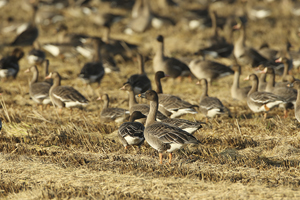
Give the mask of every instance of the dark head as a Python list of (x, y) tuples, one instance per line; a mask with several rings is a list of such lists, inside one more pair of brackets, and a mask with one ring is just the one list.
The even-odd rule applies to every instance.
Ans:
[(245, 80), (258, 81), (258, 78), (256, 74), (251, 74), (244, 79)]
[(293, 83), (289, 84), (287, 84), (287, 86), (295, 89), (300, 89), (300, 81), (294, 81)]
[(155, 78), (156, 80), (166, 77), (165, 73), (162, 71), (157, 71), (155, 74)]
[(208, 84), (207, 80), (203, 78), (204, 79), (200, 79), (199, 82), (198, 80), (196, 84), (199, 85), (200, 85), (204, 86)]
[(157, 93), (153, 90), (149, 90), (144, 93), (143, 94), (139, 94), (138, 97), (145, 98), (150, 101), (158, 101), (158, 97)]
[(145, 118), (148, 116), (146, 116), (139, 111), (135, 111), (131, 114), (130, 119), (130, 121), (133, 121), (137, 119)]
[(19, 60), (24, 56), (24, 51), (20, 48), (15, 48), (12, 53), (11, 55), (16, 57), (18, 61)]
[(158, 35), (156, 39), (158, 42), (164, 42), (164, 37), (162, 35)]
[(127, 82), (128, 83), (124, 83), (122, 87), (121, 86), (120, 90), (128, 91), (132, 91), (133, 90), (131, 84)]

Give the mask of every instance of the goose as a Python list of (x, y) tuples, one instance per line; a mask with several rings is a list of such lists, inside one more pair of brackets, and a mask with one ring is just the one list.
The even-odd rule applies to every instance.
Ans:
[(138, 53), (137, 58), (139, 65), (140, 73), (138, 74), (131, 75), (128, 79), (126, 83), (130, 83), (133, 88), (134, 92), (134, 94), (138, 94), (146, 92), (147, 90), (151, 90), (151, 82), (149, 78), (147, 76), (144, 69), (144, 62), (143, 57), (140, 53), (139, 55)]
[(240, 34), (237, 40), (235, 41), (234, 46), (233, 52), (234, 56), (238, 63), (239, 64), (243, 66), (244, 65), (249, 65), (252, 67), (256, 67), (263, 63), (265, 63), (269, 61), (261, 55), (254, 49), (250, 47), (246, 46), (245, 42), (246, 40), (246, 28), (245, 24), (239, 23), (238, 25), (234, 26), (235, 29), (239, 29), (240, 30)]
[(295, 109), (295, 116), (299, 123), (300, 121), (300, 81), (296, 81), (290, 84), (288, 84), (288, 87), (291, 87), (297, 90), (297, 99), (294, 107)]
[(59, 109), (59, 113), (61, 114), (63, 106), (64, 107), (69, 107), (71, 108), (77, 106), (81, 106), (86, 105), (88, 104), (88, 100), (74, 88), (69, 86), (62, 86), (60, 85), (61, 81), (61, 77), (59, 73), (57, 72), (50, 72), (50, 74), (45, 78), (47, 79), (52, 78), (53, 80), (53, 84), (50, 89), (49, 93), (52, 104), (58, 107)]
[[(204, 114), (206, 117), (206, 122), (208, 122), (208, 118), (212, 118), (216, 116), (216, 115), (225, 114), (225, 112), (227, 109), (218, 98), (214, 97), (209, 97), (208, 94), (208, 83), (206, 79), (201, 79), (195, 84), (200, 85), (204, 86), (203, 87), (203, 91), (202, 94), (200, 98), (199, 108), (200, 112)], [(231, 115), (229, 112), (229, 117), (231, 117)]]
[(158, 110), (158, 97), (157, 93), (153, 90), (148, 90), (147, 92), (139, 95), (141, 97), (145, 98), (150, 101), (150, 109), (149, 114), (147, 118), (145, 126), (144, 135), (145, 139), (152, 148), (156, 149), (159, 153), (160, 164), (162, 164), (162, 153), (165, 151), (169, 152), (169, 164), (171, 164), (172, 158), (172, 152), (181, 148), (187, 144), (199, 144), (200, 142), (191, 134), (175, 126), (172, 126), (168, 124), (156, 121), (156, 117)]
[(23, 50), (19, 48), (15, 48), (11, 54), (11, 55), (4, 57), (0, 60), (0, 76), (1, 80), (3, 78), (12, 77), (15, 79), (19, 71), (19, 61), (24, 55), (24, 54)]
[(94, 49), (95, 47), (94, 53), (95, 53), (93, 61), (91, 62), (86, 63), (81, 70), (80, 75), (79, 73), (79, 78), (83, 80), (86, 84), (88, 84), (96, 82), (98, 83), (98, 87), (100, 87), (100, 83), (105, 73), (104, 66), (103, 68), (100, 52), (100, 48), (101, 42), (99, 39), (95, 38), (94, 39)]
[(264, 119), (266, 119), (267, 115), (267, 113), (265, 113), (274, 107), (285, 102), (283, 98), (279, 96), (269, 92), (259, 92), (258, 89), (258, 79), (256, 74), (250, 74), (249, 76), (244, 79), (247, 80), (251, 80), (252, 82), (252, 87), (248, 94), (247, 100), (247, 104), (250, 109), (254, 112), (265, 112), (264, 115)]
[(194, 108), (194, 107), (198, 107), (197, 105), (193, 105), (188, 102), (187, 102), (176, 96), (168, 94), (163, 94), (161, 82), (161, 78), (162, 78), (166, 77), (164, 72), (163, 71), (159, 71), (155, 73), (155, 80), (157, 87), (156, 91), (159, 97), (159, 111), (165, 115), (171, 118), (174, 118), (179, 117), (185, 114), (197, 114), (197, 112)]
[(127, 149), (129, 145), (138, 145), (139, 148), (143, 143), (145, 139), (144, 136), (144, 129), (145, 129), (144, 125), (138, 122), (135, 122), (136, 119), (146, 118), (146, 116), (142, 114), (142, 113), (138, 111), (134, 111), (131, 115), (128, 122), (123, 123), (119, 128), (118, 130), (118, 134), (119, 138), (125, 149)]
[(120, 123), (127, 119), (129, 119), (128, 118), (130, 114), (128, 110), (121, 108), (110, 108), (109, 105), (109, 96), (106, 94), (105, 94), (101, 96), (96, 100), (103, 100), (104, 102), (103, 108), (100, 114), (101, 123), (102, 122), (108, 122), (115, 121), (116, 123)]
[(39, 34), (39, 32), (35, 22), (36, 13), (38, 8), (37, 3), (33, 3), (32, 5), (33, 13), (30, 23), (25, 30), (18, 35), (16, 37), (13, 42), (10, 43), (10, 46), (31, 46), (33, 43), (37, 38)]
[(283, 63), (284, 67), (283, 73), (282, 76), (282, 81), (284, 82), (289, 81), (290, 83), (292, 79), (293, 81), (294, 77), (293, 76), (289, 74), (289, 69), (290, 71), (292, 67), (289, 66), (293, 66), (293, 63), (292, 65), (291, 60), (286, 57), (279, 57), (279, 58), (275, 60), (275, 62), (282, 63)]
[(205, 61), (205, 56), (203, 51), (201, 54), (201, 57), (203, 58), (198, 58), (193, 60), (189, 63), (189, 67), (193, 75), (199, 79), (207, 79), (207, 80), (211, 85), (212, 81), (213, 81), (218, 79), (229, 75), (234, 74), (234, 71), (230, 68), (225, 65), (222, 64), (217, 62), (206, 60)]
[(164, 37), (161, 35), (160, 34), (157, 38), (157, 39), (159, 46), (159, 47), (154, 57), (153, 62), (153, 67), (155, 72), (159, 71), (163, 71), (166, 74), (173, 78), (176, 78), (180, 76), (189, 76), (191, 72), (190, 71), (189, 67), (184, 63), (175, 58), (171, 57), (166, 57), (164, 54)]
[(268, 43), (264, 42), (263, 45), (262, 43), (258, 50), (258, 53), (264, 57), (269, 60), (276, 60), (278, 56), (277, 56), (279, 52), (278, 50), (272, 49), (270, 47)]
[(41, 50), (40, 45), (37, 40), (33, 43), (33, 47), (29, 52), (27, 58), (29, 64), (32, 65), (36, 65), (41, 66), (44, 61), (46, 56), (44, 51)]
[(32, 80), (31, 81), (29, 85), (29, 93), (31, 98), (42, 107), (43, 103), (45, 105), (52, 103), (51, 102), (49, 95), (49, 91), (51, 87), (51, 86), (49, 83), (45, 82), (38, 82), (38, 77), (39, 73), (37, 67), (34, 65), (33, 65), (24, 72), (27, 73), (32, 72), (33, 74)]
[(247, 95), (251, 88), (251, 86), (249, 86), (241, 88), (239, 86), (239, 79), (241, 72), (241, 66), (238, 65), (234, 65), (232, 68), (234, 72), (234, 76), (233, 83), (231, 89), (231, 96), (232, 98), (240, 101), (243, 101), (247, 100)]
[(161, 121), (161, 122), (174, 126), (178, 127), (183, 130), (191, 134), (192, 134), (201, 128), (203, 123), (202, 122), (194, 121), (190, 121), (185, 119), (173, 118), (167, 118)]
[(297, 97), (297, 90), (287, 87), (288, 82), (281, 82), (281, 84), (276, 86), (275, 83), (275, 72), (273, 68), (268, 67), (263, 70), (263, 73), (266, 73), (271, 76), (267, 84), (266, 90), (264, 91), (269, 92), (270, 92), (283, 98), (285, 102), (281, 104), (279, 104), (279, 107), (283, 107), (284, 109), (284, 118), (287, 118), (287, 109), (292, 108), (294, 104), (295, 105)]
[[(145, 104), (138, 104), (135, 98), (135, 97), (132, 86), (128, 83), (126, 83), (119, 89), (126, 91), (128, 93), (129, 97), (129, 106), (130, 114), (131, 114), (135, 111), (139, 111), (143, 114), (147, 116), (148, 116), (150, 108), (149, 105)], [(168, 118), (160, 112), (158, 110), (157, 115), (157, 120), (160, 121), (166, 118)], [(141, 119), (142, 120), (138, 120), (142, 123), (143, 123), (146, 121)]]

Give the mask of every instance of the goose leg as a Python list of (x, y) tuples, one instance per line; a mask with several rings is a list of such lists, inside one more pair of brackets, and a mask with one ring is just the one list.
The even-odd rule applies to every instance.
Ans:
[(171, 164), (172, 158), (172, 153), (169, 153), (169, 164)]
[(267, 117), (267, 113), (265, 111), (264, 116), (264, 121)]
[(284, 118), (287, 118), (288, 117), (288, 113), (286, 109), (284, 111)]
[(162, 162), (162, 157), (163, 157), (162, 153), (159, 153), (160, 164), (164, 164)]

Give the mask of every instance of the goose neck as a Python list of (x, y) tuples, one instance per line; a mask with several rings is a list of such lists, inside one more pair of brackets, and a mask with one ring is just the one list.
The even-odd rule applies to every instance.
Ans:
[(150, 108), (149, 113), (146, 120), (145, 127), (149, 126), (150, 125), (156, 121), (156, 117), (158, 108), (158, 99), (156, 99), (150, 102)]
[(252, 80), (252, 86), (248, 94), (248, 96), (253, 93), (258, 91), (258, 79), (257, 78), (254, 80)]
[(36, 68), (33, 72), (32, 80), (31, 80), (30, 84), (36, 83), (38, 80), (38, 76), (39, 74), (37, 69)]
[(235, 71), (234, 74), (234, 78), (232, 87), (238, 89), (239, 87), (239, 82), (240, 72), (239, 71)]
[(129, 107), (130, 109), (133, 105), (137, 104), (137, 102), (135, 98), (134, 92), (131, 90), (132, 91), (128, 91), (129, 95)]

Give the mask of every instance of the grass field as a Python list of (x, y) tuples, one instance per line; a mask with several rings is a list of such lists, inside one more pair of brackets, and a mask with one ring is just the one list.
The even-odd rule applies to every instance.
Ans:
[[(62, 85), (71, 85), (82, 93), (90, 101), (88, 106), (81, 109), (74, 109), (72, 113), (69, 109), (64, 109), (61, 117), (53, 106), (43, 111), (29, 98), (28, 85), (31, 75), (23, 73), (29, 66), (25, 58), (20, 61), (20, 71), (16, 79), (0, 83), (0, 118), (4, 124), (0, 136), (0, 198), (7, 199), (139, 199), (300, 199), (300, 143), (299, 124), (295, 118), (293, 109), (287, 119), (282, 118), (284, 112), (277, 108), (269, 112), (266, 121), (260, 115), (252, 113), (245, 103), (232, 100), (229, 89), (232, 83), (232, 76), (217, 80), (209, 89), (209, 95), (218, 97), (233, 114), (233, 118), (221, 117), (211, 120), (193, 135), (203, 143), (197, 146), (188, 146), (174, 153), (174, 158), (171, 165), (159, 165), (158, 152), (145, 143), (139, 152), (131, 146), (126, 152), (117, 137), (116, 132), (119, 125), (114, 123), (101, 124), (99, 116), (102, 106), (102, 101), (95, 101), (100, 94), (109, 93), (112, 107), (128, 108), (127, 94), (119, 89), (130, 75), (138, 72), (137, 63), (134, 59), (126, 62), (117, 57), (120, 73), (114, 74), (106, 74), (98, 90), (96, 85), (86, 87), (77, 77), (83, 64), (88, 61), (82, 57), (70, 58), (63, 62), (47, 53), (50, 63), (50, 71), (57, 71), (63, 76)], [(177, 26), (164, 27), (160, 30), (151, 29), (144, 33), (126, 37), (122, 32), (126, 19), (112, 26), (112, 37), (123, 39), (140, 45), (139, 51), (152, 58), (156, 48), (155, 38), (159, 33), (165, 36), (166, 54), (182, 58), (194, 58), (193, 53), (205, 44), (205, 39), (211, 34), (209, 29), (193, 31), (187, 30), (185, 22), (179, 18), (183, 8), (174, 8), (165, 15), (176, 16)], [(269, 19), (247, 22), (247, 44), (257, 48), (264, 41), (268, 41), (273, 48), (283, 49), (288, 38), (297, 50), (300, 46), (299, 39), (296, 34), (300, 19), (281, 13), (282, 1), (275, 1), (268, 5), (273, 9), (273, 13)], [(167, 78), (162, 84), (164, 92), (177, 95), (196, 105), (203, 90), (196, 84), (196, 78), (191, 82), (186, 78), (180, 83)], [(83, 16), (73, 17), (68, 10), (65, 21), (73, 32), (101, 36), (104, 30), (94, 25)], [(27, 21), (31, 15), (22, 9), (17, 0), (11, 0), (6, 6), (0, 9), (0, 25), (5, 26), (7, 17), (12, 16), (18, 21)], [(54, 31), (55, 25), (40, 26), (40, 43), (55, 41)], [(216, 7), (218, 14), (225, 16), (232, 13), (242, 5), (237, 3), (230, 5), (220, 4)], [(152, 67), (152, 59), (146, 62), (146, 71), (150, 79), (154, 81), (154, 73)], [(182, 117), (191, 120), (205, 121), (204, 116), (200, 113), (194, 116), (189, 115)], [(2, 33), (0, 37), (3, 42), (11, 42), (15, 35)], [(11, 51), (11, 47), (3, 47), (0, 52), (2, 56)], [(187, 1), (183, 6), (193, 8), (198, 4)], [(232, 59), (218, 59), (218, 61), (228, 64), (232, 64)], [(250, 74), (252, 70), (244, 68), (242, 78)], [(108, 10), (106, 3), (100, 10)], [(242, 86), (248, 85), (248, 82), (241, 81)], [(163, 162), (167, 163), (167, 157), (165, 153)], [(115, 9), (112, 11), (122, 13), (122, 10)], [(29, 51), (31, 47), (25, 47), (25, 52)], [(152, 9), (158, 9), (153, 2)], [(239, 35), (234, 32), (234, 39)], [(299, 79), (299, 74), (293, 74)]]

